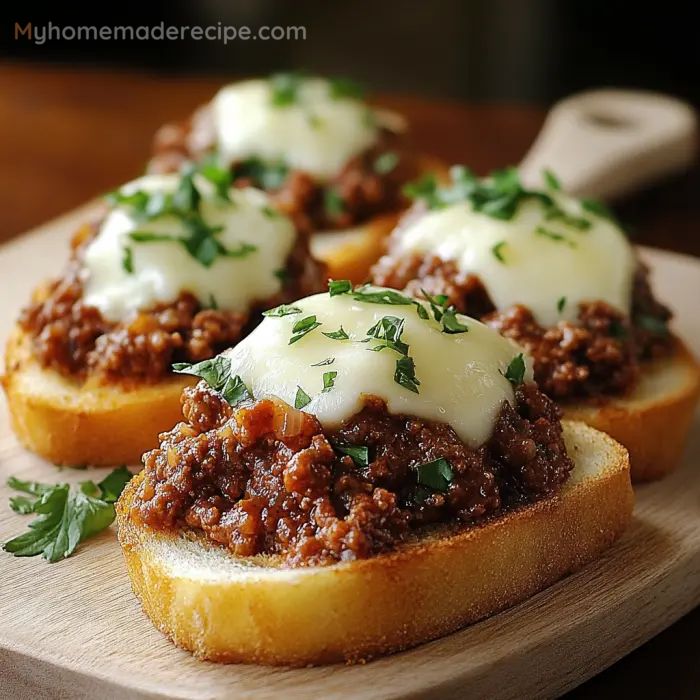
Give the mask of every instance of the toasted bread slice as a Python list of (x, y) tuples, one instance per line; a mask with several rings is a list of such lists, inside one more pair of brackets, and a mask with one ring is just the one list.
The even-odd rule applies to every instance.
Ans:
[(141, 476), (129, 483), (117, 505), (118, 532), (132, 586), (144, 610), (159, 630), (203, 660), (301, 666), (345, 660), (355, 661), (407, 648), (446, 634), (517, 603), (592, 561), (621, 535), (630, 521), (633, 505), (627, 451), (608, 436), (579, 422), (564, 422), (567, 447), (576, 467), (560, 495), (510, 513), (487, 524), (472, 527), (438, 526), (408, 542), (392, 553), (363, 560), (309, 568), (280, 568), (274, 557), (235, 558), (224, 550), (183, 534), (166, 534), (136, 525), (130, 520), (130, 505)]
[(75, 466), (80, 465), (102, 466), (120, 464), (138, 464), (144, 452), (157, 446), (159, 433), (169, 430), (181, 417), (180, 397), (185, 386), (197, 381), (194, 377), (174, 376), (156, 384), (129, 389), (72, 381), (49, 369), (42, 368), (32, 354), (29, 337), (16, 328), (8, 341), (5, 359), (5, 374), (1, 380), (7, 396), (13, 428), (20, 442), (30, 450), (55, 464)]
[[(323, 232), (312, 235), (310, 245), (312, 255), (327, 264), (330, 279), (347, 279), (357, 285), (368, 281), (370, 268), (385, 252), (386, 239), (395, 228), (403, 212), (394, 212), (376, 217), (362, 225), (344, 230)], [(441, 160), (422, 154), (418, 159), (420, 172), (424, 174), (432, 173), (440, 180), (448, 179), (448, 165)]]
[(679, 339), (674, 355), (645, 364), (638, 383), (631, 395), (623, 398), (616, 398), (597, 404), (567, 404), (563, 406), (566, 418), (580, 420), (608, 434), (628, 448), (630, 457), (632, 482), (642, 482), (660, 478), (668, 474), (679, 464), (685, 448), (696, 405), (700, 396), (700, 365)]

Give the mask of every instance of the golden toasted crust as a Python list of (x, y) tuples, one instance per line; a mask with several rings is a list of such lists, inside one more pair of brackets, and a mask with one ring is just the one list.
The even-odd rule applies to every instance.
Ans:
[(30, 450), (56, 464), (76, 466), (86, 464), (98, 466), (139, 463), (142, 453), (157, 446), (159, 433), (168, 430), (181, 419), (180, 397), (184, 387), (197, 380), (193, 378), (174, 377), (154, 385), (147, 385), (129, 391), (117, 386), (93, 386), (70, 381), (54, 371), (42, 368), (32, 355), (29, 338), (17, 327), (8, 341), (5, 360), (5, 376), (0, 379), (7, 395), (13, 429), (21, 443)]
[(696, 404), (700, 395), (700, 365), (679, 339), (676, 353), (671, 357), (651, 362), (645, 365), (638, 385), (629, 397), (607, 401), (601, 405), (589, 405), (581, 404), (564, 406), (565, 417), (575, 420), (580, 420), (610, 435), (628, 449), (630, 455), (632, 482), (641, 482), (661, 478), (678, 466), (684, 451)]
[[(368, 281), (370, 268), (385, 252), (386, 239), (396, 226), (403, 212), (394, 212), (375, 218), (361, 226), (345, 231), (323, 233), (312, 236), (311, 246), (312, 254), (326, 263), (328, 267), (328, 274), (331, 279), (347, 279), (358, 285)], [(426, 155), (419, 155), (420, 171), (424, 173), (433, 173), (440, 179), (447, 178), (449, 168), (443, 161)]]
[(631, 518), (633, 503), (627, 451), (609, 437), (578, 422), (565, 425), (567, 447), (577, 466), (561, 495), (512, 513), (485, 525), (469, 528), (439, 528), (387, 555), (329, 566), (297, 569), (277, 568), (269, 558), (238, 559), (203, 542), (134, 525), (130, 517), (130, 505), (142, 475), (131, 481), (117, 505), (118, 532), (132, 586), (144, 610), (159, 630), (200, 658), (218, 661), (300, 666), (345, 660), (354, 661), (407, 648), (446, 634), (517, 603), (592, 561), (621, 535)]

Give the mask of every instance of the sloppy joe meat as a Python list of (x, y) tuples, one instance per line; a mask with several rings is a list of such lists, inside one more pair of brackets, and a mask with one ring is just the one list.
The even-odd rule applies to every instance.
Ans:
[[(449, 425), (389, 413), (385, 403), (377, 397), (365, 397), (364, 408), (335, 431), (324, 431), (315, 416), (298, 411), (276, 399), (265, 399), (233, 409), (204, 383), (185, 390), (183, 405), (186, 421), (161, 437), (160, 447), (144, 455), (144, 477), (133, 500), (131, 518), (156, 529), (173, 530), (183, 528), (201, 533), (211, 542), (225, 547), (237, 556), (278, 555), (285, 566), (309, 566), (363, 558), (390, 550), (418, 529), (433, 523), (478, 523), (519, 506), (552, 495), (562, 486), (574, 466), (565, 451), (558, 408), (532, 384), (516, 387), (514, 406), (505, 403), (490, 440), (478, 450), (467, 447)], [(418, 483), (419, 465), (441, 458), (448, 461), (453, 475), (444, 491), (428, 489)], [(355, 461), (340, 448), (367, 447), (367, 460)]]
[(640, 263), (634, 281), (632, 311), (629, 317), (602, 301), (580, 303), (577, 324), (561, 320), (554, 328), (546, 328), (538, 324), (529, 309), (520, 304), (497, 312), (486, 290), (478, 276), (462, 274), (453, 261), (445, 261), (435, 256), (414, 255), (386, 255), (374, 266), (371, 276), (374, 285), (395, 287), (420, 298), (423, 290), (432, 296), (443, 294), (457, 310), (481, 320), (521, 345), (533, 357), (536, 382), (545, 393), (558, 400), (589, 398), (625, 394), (633, 389), (639, 376), (641, 363), (646, 360), (671, 354), (674, 348), (673, 337), (664, 326), (671, 317), (671, 312), (654, 298), (648, 279), (648, 269)]

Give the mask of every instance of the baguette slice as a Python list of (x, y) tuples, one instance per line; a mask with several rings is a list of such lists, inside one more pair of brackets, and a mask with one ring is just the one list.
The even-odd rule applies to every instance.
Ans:
[(700, 396), (700, 365), (683, 343), (678, 339), (674, 355), (647, 363), (643, 367), (639, 382), (630, 396), (607, 401), (602, 404), (563, 404), (565, 418), (582, 421), (608, 434), (627, 448), (630, 456), (632, 481), (636, 483), (661, 478), (675, 469), (682, 458), (694, 414), (694, 410)]
[(11, 334), (6, 350), (5, 374), (1, 379), (8, 401), (13, 429), (19, 440), (29, 450), (58, 465), (82, 465), (105, 466), (119, 464), (138, 464), (144, 452), (157, 446), (159, 433), (168, 430), (181, 419), (181, 395), (184, 387), (195, 382), (196, 378), (175, 376), (159, 383), (127, 390), (119, 387), (82, 384), (65, 378), (55, 371), (41, 367), (32, 355), (29, 337), (17, 328)]
[(117, 506), (118, 532), (133, 590), (156, 627), (175, 642), (205, 660), (299, 666), (340, 661), (357, 661), (413, 646), (448, 633), (518, 603), (595, 559), (623, 533), (631, 518), (633, 502), (627, 451), (608, 436), (579, 422), (565, 422), (566, 446), (575, 463), (574, 471), (561, 494), (478, 527), (438, 527), (386, 555), (323, 567), (284, 569), (271, 557), (238, 558), (193, 537), (157, 532), (130, 522), (130, 504), (141, 477), (137, 476), (127, 486)]
[[(323, 232), (312, 235), (310, 245), (312, 255), (326, 264), (328, 268), (328, 274), (331, 279), (348, 279), (354, 284), (362, 284), (368, 280), (370, 267), (385, 253), (386, 239), (395, 228), (403, 213), (398, 211), (376, 217), (362, 225), (344, 230)], [(447, 164), (438, 159), (423, 154), (418, 157), (420, 172), (424, 174), (433, 173), (438, 180), (447, 180), (449, 171)]]

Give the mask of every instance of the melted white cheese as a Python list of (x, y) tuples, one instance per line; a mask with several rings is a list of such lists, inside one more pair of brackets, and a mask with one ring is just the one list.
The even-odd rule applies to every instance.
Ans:
[[(332, 429), (361, 409), (363, 396), (373, 394), (385, 400), (391, 413), (412, 415), (449, 424), (466, 444), (477, 448), (489, 438), (504, 401), (513, 402), (513, 388), (504, 375), (511, 361), (522, 349), (486, 326), (470, 318), (457, 316), (470, 330), (464, 334), (444, 334), (434, 319), (424, 320), (417, 315), (415, 306), (372, 304), (355, 300), (349, 295), (330, 296), (326, 292), (293, 303), (302, 313), (280, 317), (268, 317), (246, 338), (225, 354), (231, 359), (232, 373), (240, 376), (256, 398), (275, 395), (293, 406), (299, 386), (312, 400), (303, 410), (316, 416), (324, 427)], [(399, 353), (387, 348), (375, 353), (368, 349), (381, 343), (375, 339), (363, 344), (369, 329), (385, 315), (406, 319), (401, 340), (409, 345), (409, 354), (414, 359), (416, 377), (420, 382), (418, 395), (398, 383), (393, 379)], [(294, 324), (313, 314), (321, 325), (293, 344), (289, 344)], [(338, 331), (341, 326), (352, 340), (333, 340), (322, 333)], [(326, 372), (337, 372), (333, 388), (325, 392), (323, 377)], [(527, 358), (526, 380), (532, 378), (532, 362)], [(333, 364), (313, 365), (333, 357)]]
[[(511, 221), (503, 221), (475, 211), (468, 202), (460, 202), (409, 220), (395, 234), (396, 250), (406, 253), (433, 254), (444, 260), (454, 260), (461, 273), (478, 275), (497, 309), (504, 309), (517, 303), (530, 308), (541, 325), (551, 327), (561, 320), (576, 320), (578, 302), (601, 300), (629, 315), (636, 262), (633, 249), (623, 232), (612, 221), (583, 210), (579, 201), (558, 193), (550, 193), (556, 203), (566, 214), (584, 218), (592, 223), (588, 230), (578, 230), (557, 219), (545, 220), (543, 205), (533, 199), (524, 201)], [(563, 240), (554, 240), (546, 234), (536, 232), (539, 226)], [(496, 245), (503, 262), (493, 252)], [(562, 310), (557, 309), (561, 299), (565, 299)]]
[(379, 130), (374, 120), (367, 120), (368, 107), (361, 101), (354, 99), (333, 99), (330, 95), (329, 81), (318, 78), (311, 78), (300, 81), (296, 100), (291, 104), (276, 107), (272, 102), (271, 82), (266, 80), (249, 80), (222, 88), (213, 100), (213, 111), (219, 154), (226, 163), (257, 157), (269, 161), (281, 159), (292, 168), (307, 171), (320, 180), (326, 180), (336, 175), (350, 159), (375, 144), (379, 135)]
[[(210, 225), (225, 227), (215, 238), (229, 250), (236, 250), (244, 243), (255, 245), (258, 249), (241, 257), (218, 257), (210, 267), (206, 267), (190, 255), (178, 241), (134, 242), (128, 235), (135, 231), (183, 237), (185, 233), (181, 220), (171, 216), (144, 223), (135, 220), (127, 207), (117, 206), (108, 213), (96, 237), (87, 249), (84, 259), (84, 302), (98, 309), (107, 320), (117, 322), (131, 312), (148, 308), (159, 302), (172, 302), (184, 291), (190, 292), (206, 307), (214, 300), (221, 309), (245, 312), (253, 302), (265, 300), (280, 290), (281, 282), (274, 272), (284, 267), (296, 237), (295, 227), (288, 218), (270, 209), (270, 200), (265, 193), (254, 189), (230, 190), (231, 203), (213, 201), (209, 182), (196, 180), (197, 187), (204, 196), (200, 204), (203, 219)], [(128, 194), (138, 190), (171, 193), (176, 190), (179, 180), (178, 175), (150, 175), (128, 184), (121, 190)], [(132, 251), (133, 274), (126, 270), (123, 261), (127, 247)]]

